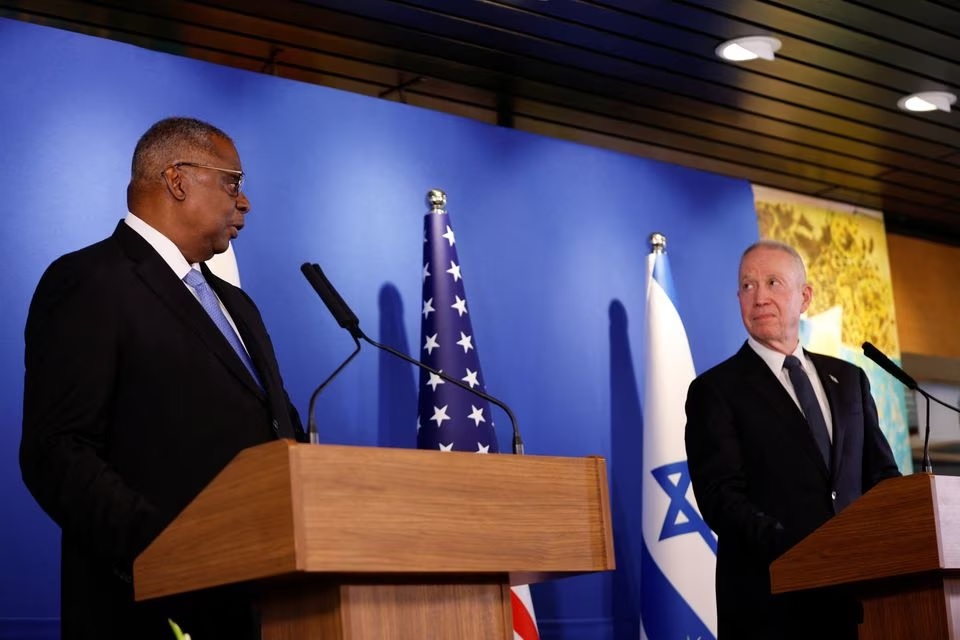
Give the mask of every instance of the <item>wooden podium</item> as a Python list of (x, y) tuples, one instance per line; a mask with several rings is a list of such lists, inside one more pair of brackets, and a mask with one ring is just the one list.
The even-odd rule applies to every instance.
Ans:
[(920, 473), (883, 481), (770, 565), (773, 593), (843, 585), (861, 599), (864, 609), (864, 621), (860, 628), (860, 640), (921, 638), (925, 640), (960, 639), (960, 477), (940, 476)]
[(413, 638), (512, 639), (512, 621), (509, 586), (615, 568), (605, 460), (596, 457), (576, 458), (451, 453), (417, 450), (297, 444), (281, 440), (242, 451), (137, 559), (134, 566), (135, 597), (142, 600), (226, 585), (243, 584), (257, 596), (260, 605), (263, 640), (409, 640)]

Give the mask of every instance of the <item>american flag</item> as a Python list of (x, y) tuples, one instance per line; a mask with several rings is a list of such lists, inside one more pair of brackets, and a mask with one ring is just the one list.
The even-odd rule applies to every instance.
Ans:
[[(427, 195), (432, 208), (424, 215), (424, 248), (423, 255), (420, 360), (432, 368), (462, 381), (474, 389), (485, 391), (456, 245), (456, 239), (450, 219), (444, 208), (445, 197), (440, 191), (434, 190)], [(419, 391), (418, 448), (483, 453), (497, 453), (499, 449), (489, 402), (443, 380), (434, 374), (421, 370)], [(515, 640), (540, 640), (529, 588), (526, 584), (511, 588), (511, 605)]]
[[(457, 252), (455, 235), (448, 215), (442, 205), (437, 202), (424, 217), (424, 250), (423, 255), (420, 360), (432, 368), (462, 381), (474, 389), (485, 392), (484, 384)], [(419, 408), (417, 439), (418, 448), (483, 453), (499, 452), (490, 405), (487, 401), (443, 380), (438, 376), (421, 369), (419, 389)]]

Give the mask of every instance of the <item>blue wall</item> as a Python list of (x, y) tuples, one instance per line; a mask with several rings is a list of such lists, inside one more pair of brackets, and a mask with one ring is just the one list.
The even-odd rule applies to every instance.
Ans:
[[(608, 457), (619, 570), (533, 586), (533, 598), (544, 638), (636, 638), (639, 576), (642, 347), (641, 340), (647, 238), (653, 230), (665, 233), (678, 295), (698, 372), (730, 355), (744, 338), (735, 297), (738, 254), (758, 236), (752, 196), (746, 182), (483, 124), (404, 105), (227, 68), (19, 22), (0, 19), (0, 302), (0, 507), (7, 521), (0, 528), (0, 638), (56, 638), (59, 533), (22, 486), (17, 465), (23, 370), (22, 331), (31, 294), (46, 264), (59, 255), (104, 237), (125, 214), (125, 191), (133, 145), (150, 123), (169, 115), (190, 115), (213, 122), (234, 136), (246, 171), (252, 211), (235, 247), (244, 288), (258, 301), (273, 338), (291, 395), (303, 414), (311, 391), (353, 348), (348, 335), (337, 326), (298, 271), (303, 260), (319, 262), (372, 336), (410, 353), (419, 347), (423, 196), (431, 187), (445, 189), (488, 391), (509, 403), (517, 416), (529, 454)], [(316, 413), (323, 442), (362, 445), (415, 446), (416, 373), (367, 347), (319, 399)], [(508, 420), (499, 414), (501, 449), (509, 451)]]

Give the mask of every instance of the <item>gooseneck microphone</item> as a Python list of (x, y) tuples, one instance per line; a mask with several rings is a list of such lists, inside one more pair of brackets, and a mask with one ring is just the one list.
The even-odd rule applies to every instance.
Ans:
[[(303, 263), (301, 270), (340, 326), (348, 330), (357, 344), (357, 350), (318, 389), (314, 396), (339, 372), (360, 348), (359, 341), (361, 339), (377, 348), (385, 351), (433, 374), (501, 408), (510, 419), (513, 432), (512, 452), (521, 456), (525, 451), (515, 416), (506, 404), (484, 392), (474, 388), (399, 351), (371, 339), (360, 329), (358, 319), (326, 277), (317, 263)], [(309, 421), (313, 421), (313, 398), (312, 396)]]
[(911, 390), (918, 390), (918, 385), (916, 381), (874, 346), (869, 342), (863, 342), (862, 347), (865, 356), (872, 360), (887, 372), (896, 378)]
[(960, 414), (960, 409), (944, 402), (928, 393), (920, 387), (916, 381), (874, 346), (869, 342), (863, 342), (862, 347), (864, 355), (874, 362), (909, 388), (918, 392), (926, 399), (926, 419), (923, 452), (922, 471), (932, 473), (932, 466), (929, 456), (930, 414), (930, 404), (931, 400)]
[(359, 320), (332, 285), (317, 263), (303, 263), (300, 267), (302, 272), (327, 307), (331, 314), (341, 327), (348, 330), (355, 339), (366, 338), (359, 326)]
[[(355, 343), (355, 349), (314, 391), (311, 395), (308, 407), (308, 420), (307, 429), (310, 444), (318, 444), (319, 440), (314, 409), (316, 400), (320, 393), (346, 366), (359, 352), (361, 348), (357, 332), (359, 332), (358, 321), (336, 292), (322, 274), (322, 272), (318, 275), (309, 264), (305, 263), (301, 266), (301, 270), (327, 307), (340, 326), (348, 329)], [(350, 328), (355, 326), (355, 330)]]

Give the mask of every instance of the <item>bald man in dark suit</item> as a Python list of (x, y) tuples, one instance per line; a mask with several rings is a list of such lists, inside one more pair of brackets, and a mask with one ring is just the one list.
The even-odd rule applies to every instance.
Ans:
[[(226, 250), (243, 226), (251, 205), (241, 189), (243, 174), (239, 156), (230, 137), (210, 124), (187, 118), (169, 118), (156, 123), (142, 136), (135, 149), (128, 193), (129, 213), (108, 239), (57, 259), (44, 274), (33, 297), (26, 326), (24, 417), (20, 456), (23, 480), (40, 505), (62, 527), (61, 622), (63, 640), (90, 639), (144, 640), (173, 637), (166, 618), (171, 617), (198, 640), (257, 638), (256, 615), (245, 596), (224, 589), (199, 596), (147, 603), (133, 603), (131, 569), (135, 557), (240, 450), (278, 438), (303, 439), (301, 422), (285, 391), (271, 342), (256, 306), (246, 293), (213, 275), (203, 262)], [(219, 309), (216, 318), (202, 306), (203, 296)]]
[(845, 361), (805, 351), (799, 344), (799, 319), (813, 297), (801, 256), (790, 246), (772, 241), (762, 241), (745, 250), (740, 265), (738, 294), (742, 316), (749, 338), (737, 354), (698, 377), (690, 385), (687, 398), (686, 450), (694, 492), (703, 517), (718, 536), (716, 580), (719, 640), (816, 639), (856, 640), (862, 612), (857, 602), (837, 591), (771, 596), (769, 563), (882, 480), (900, 475), (889, 446), (879, 427), (877, 411), (864, 370)]

